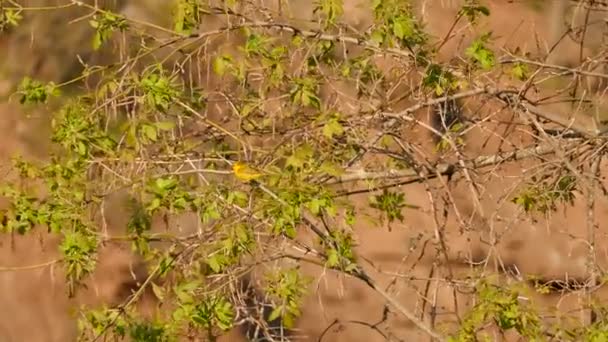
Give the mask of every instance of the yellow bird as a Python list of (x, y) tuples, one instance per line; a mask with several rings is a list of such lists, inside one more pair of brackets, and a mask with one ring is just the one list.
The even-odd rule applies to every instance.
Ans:
[(255, 180), (263, 176), (264, 174), (243, 162), (240, 161), (233, 164), (232, 168), (234, 173), (237, 178), (243, 181), (248, 182)]

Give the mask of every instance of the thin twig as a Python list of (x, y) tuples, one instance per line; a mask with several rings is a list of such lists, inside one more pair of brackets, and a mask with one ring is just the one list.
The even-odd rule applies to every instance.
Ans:
[[(361, 172), (354, 174), (339, 176), (335, 182), (328, 184), (334, 184), (353, 181), (369, 179), (364, 177), (369, 175), (372, 179), (383, 178), (400, 178), (411, 177), (408, 179), (399, 183), (362, 190), (349, 190), (345, 192), (339, 193), (335, 196), (346, 196), (364, 192), (368, 192), (385, 189), (389, 187), (415, 183), (428, 179), (432, 179), (440, 176), (451, 176), (463, 168), (459, 163), (443, 163), (435, 166), (434, 170), (429, 170), (428, 174), (420, 176), (413, 170), (406, 170), (369, 173)], [(464, 167), (474, 169), (480, 169), (484, 167), (495, 165), (505, 162), (515, 161), (554, 153), (556, 147), (550, 144), (545, 144), (514, 151), (504, 152), (492, 155), (481, 156), (469, 161), (464, 161)], [(569, 142), (563, 148), (568, 148), (576, 145), (581, 142), (577, 139)]]
[(513, 58), (503, 59), (499, 62), (502, 64), (506, 64), (521, 63), (533, 65), (544, 68), (557, 70), (571, 74), (578, 75), (588, 76), (601, 78), (608, 79), (608, 74), (603, 73), (593, 72), (582, 70), (578, 68), (571, 68), (564, 66), (553, 64), (540, 62), (518, 57), (511, 57)]
[[(586, 287), (586, 294), (588, 299), (591, 300), (591, 289), (595, 289), (598, 283), (596, 267), (596, 233), (597, 225), (595, 222), (595, 187), (598, 182), (600, 170), (600, 166), (602, 155), (600, 154), (593, 162), (591, 168), (591, 177), (590, 186), (588, 187), (587, 206), (587, 242), (589, 246), (589, 251), (587, 261), (587, 266), (589, 277), (590, 277), (588, 287)], [(590, 311), (590, 324), (594, 324), (597, 319), (597, 315), (594, 309), (591, 306)]]
[(42, 268), (56, 264), (61, 262), (63, 260), (61, 259), (55, 259), (43, 263), (31, 265), (21, 266), (0, 266), (0, 272), (7, 272), (24, 271)]

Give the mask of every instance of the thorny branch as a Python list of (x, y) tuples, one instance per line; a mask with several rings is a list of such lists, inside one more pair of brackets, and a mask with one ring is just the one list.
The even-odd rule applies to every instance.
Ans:
[[(362, 151), (345, 163), (351, 169), (343, 176), (324, 178), (324, 186), (366, 180), (400, 179), (396, 182), (360, 190), (345, 190), (334, 197), (345, 196), (419, 182), (425, 182), (443, 176), (451, 177), (458, 172), (464, 173), (480, 209), (481, 205), (477, 182), (469, 172), (479, 171), (487, 167), (530, 158), (537, 158), (554, 153), (564, 158), (563, 150), (603, 140), (602, 130), (591, 130), (575, 121), (565, 119), (557, 113), (547, 112), (538, 107), (543, 103), (537, 103), (514, 90), (490, 86), (479, 80), (474, 80), (472, 89), (420, 102), (406, 109), (375, 108), (372, 114), (362, 116), (360, 125), (367, 126), (377, 119), (382, 120), (382, 130), (369, 142), (361, 143)], [(412, 161), (404, 155), (387, 150), (380, 150), (376, 146), (381, 138), (397, 128), (401, 122), (414, 123), (438, 137), (445, 137), (441, 129), (416, 118), (412, 115), (421, 109), (439, 105), (447, 101), (467, 99), (482, 95), (498, 101), (518, 113), (543, 119), (574, 133), (574, 138), (562, 139), (557, 143), (547, 143), (548, 135), (543, 135), (545, 141), (526, 148), (467, 159), (453, 140), (447, 139), (456, 156), (456, 162), (441, 162), (434, 165), (414, 165), (414, 170), (366, 171), (353, 166), (369, 151), (375, 151), (394, 159)], [(157, 49), (184, 41), (195, 44), (207, 38), (244, 28), (272, 29), (309, 39), (361, 46), (380, 55), (387, 54), (412, 60), (418, 58), (407, 48), (381, 48), (377, 43), (361, 38), (302, 29), (290, 24), (271, 21), (250, 20), (243, 16), (237, 16), (241, 22), (205, 32), (181, 35), (169, 29), (155, 26), (149, 26), (171, 36), (166, 41), (156, 40), (161, 43)], [(372, 278), (358, 263), (354, 271), (344, 272), (360, 280), (377, 293), (396, 311), (412, 322), (416, 327), (436, 340), (443, 341), (443, 337), (390, 294), (379, 286), (377, 280)], [(595, 258), (595, 221), (594, 216), (595, 202), (593, 189), (596, 182), (590, 182), (588, 193), (588, 237), (590, 245), (589, 265), (594, 284), (596, 283)], [(581, 68), (571, 68), (514, 57), (499, 61), (504, 64), (523, 63), (536, 66), (542, 69), (557, 70), (570, 75), (608, 78), (606, 74), (586, 71)], [(244, 149), (248, 147), (246, 142), (229, 129), (217, 123), (182, 101), (176, 101), (177, 106), (193, 115), (199, 122), (219, 130), (221, 136), (230, 137)], [(228, 171), (197, 167), (192, 160), (188, 160), (191, 170), (165, 171), (162, 175), (182, 176), (192, 174), (198, 176), (203, 184), (211, 184), (205, 177), (209, 174), (220, 176), (230, 174)], [(228, 202), (225, 197), (216, 192), (215, 197), (224, 204), (242, 215), (269, 226), (269, 221), (261, 218), (249, 208), (243, 208)], [(333, 243), (312, 216), (305, 213), (302, 220), (305, 226), (321, 239), (329, 244)], [(138, 291), (119, 307), (121, 313), (139, 297), (145, 287), (149, 285), (157, 270), (154, 270)], [(126, 183), (134, 184), (138, 181), (115, 172), (100, 159), (93, 161)], [(286, 204), (271, 188), (260, 182), (256, 186), (279, 203)], [(602, 150), (592, 163), (592, 176), (598, 178)], [(326, 256), (305, 245), (292, 241), (296, 245), (322, 259)], [(204, 14), (219, 13), (237, 15), (225, 9), (215, 9)], [(571, 172), (580, 175), (574, 166), (564, 160)], [(534, 120), (535, 128), (546, 134), (538, 120)], [(458, 69), (447, 68), (456, 75), (465, 77)], [(438, 237), (436, 243), (445, 244), (443, 237)], [(88, 6), (94, 12), (102, 11), (94, 6)], [(444, 228), (435, 220), (436, 230)], [(84, 5), (79, 1), (71, 1), (72, 5)], [(142, 158), (144, 163), (160, 163)], [(449, 31), (440, 47), (449, 39)], [(52, 261), (35, 267), (45, 266), (57, 261)], [(95, 338), (101, 337), (109, 325)], [(300, 134), (307, 134), (306, 130), (301, 130)], [(434, 196), (428, 191), (432, 201)], [(444, 256), (448, 258), (444, 247)], [(0, 270), (16, 270), (9, 268)]]

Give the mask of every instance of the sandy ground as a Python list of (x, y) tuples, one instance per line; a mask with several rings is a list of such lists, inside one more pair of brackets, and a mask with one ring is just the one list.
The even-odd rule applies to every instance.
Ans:
[[(516, 185), (518, 172), (525, 164), (502, 166), (488, 176), (480, 196), (486, 213), (499, 213), (484, 220), (477, 218), (472, 220), (470, 232), (460, 233), (452, 214), (445, 227), (449, 250), (449, 262), (437, 256), (434, 240), (436, 225), (431, 215), (432, 207), (424, 185), (410, 185), (403, 188), (408, 202), (421, 208), (404, 210), (405, 222), (392, 225), (391, 229), (363, 220), (359, 220), (355, 228), (359, 243), (358, 254), (371, 262), (365, 267), (383, 286), (405, 306), (431, 324), (430, 307), (434, 307), (433, 324), (438, 330), (449, 329), (457, 323), (456, 311), (462, 313), (470, 304), (470, 298), (442, 279), (450, 273), (456, 280), (472, 268), (461, 261), (466, 254), (480, 260), (490, 253), (487, 270), (494, 270), (497, 259), (517, 273), (560, 278), (584, 276), (587, 246), (583, 241), (586, 235), (586, 212), (584, 199), (578, 198), (574, 207), (556, 213), (549, 219), (530, 220), (520, 217), (517, 211), (508, 201), (509, 192)], [(106, 246), (100, 257), (100, 265), (90, 281), (88, 290), (73, 300), (67, 299), (60, 269), (52, 266), (16, 271), (0, 270), (0, 341), (72, 341), (76, 330), (70, 309), (79, 304), (116, 303), (123, 299), (134, 282), (132, 275), (141, 266), (125, 246)], [(303, 271), (314, 278), (313, 291), (306, 299), (302, 317), (298, 322), (296, 334), (304, 341), (422, 341), (428, 338), (405, 319), (391, 312), (384, 320), (384, 301), (361, 282), (324, 271), (315, 266), (304, 265)], [(494, 1), (491, 7), (494, 13), (510, 13), (493, 17), (492, 21), (483, 24), (494, 30), (507, 45), (517, 45), (532, 52), (538, 49), (538, 41), (547, 34), (542, 16), (525, 5)], [(37, 234), (28, 238), (4, 236), (0, 239), (0, 267), (16, 267), (46, 263), (58, 258), (52, 238)], [(0, 108), (0, 128), (3, 133), (0, 149), (1, 162), (6, 164), (12, 152), (21, 151), (37, 157), (41, 153), (32, 147), (37, 145), (22, 118), (18, 108), (3, 104)], [(432, 32), (441, 37), (449, 29), (456, 7), (440, 8), (427, 5), (424, 13)], [(532, 296), (547, 312), (551, 308), (564, 312), (575, 308), (580, 304), (578, 294), (554, 294)], [(600, 265), (606, 265), (606, 236), (604, 224), (608, 218), (608, 205), (605, 198), (598, 198), (596, 221), (599, 226), (597, 255)], [(473, 216), (472, 196), (465, 181), (457, 177), (452, 190), (460, 211)], [(502, 233), (501, 243), (491, 250), (480, 239), (489, 228)], [(470, 139), (469, 153), (493, 153), (497, 142), (484, 146)], [(238, 341), (242, 338), (236, 331), (223, 337), (222, 341)], [(353, 203), (367, 204), (366, 194), (352, 197)], [(445, 47), (446, 58), (461, 45), (454, 43)], [(111, 226), (119, 230), (125, 222), (117, 216)], [(381, 334), (387, 331), (393, 335), (386, 337)], [(376, 323), (381, 332), (371, 328)], [(598, 298), (604, 298), (600, 289)]]

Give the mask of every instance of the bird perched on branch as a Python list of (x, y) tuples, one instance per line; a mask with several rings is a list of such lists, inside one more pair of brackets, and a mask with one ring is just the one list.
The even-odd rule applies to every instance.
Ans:
[(251, 182), (260, 178), (265, 175), (260, 171), (250, 166), (244, 162), (240, 161), (234, 163), (232, 167), (234, 173), (237, 178), (245, 182)]

